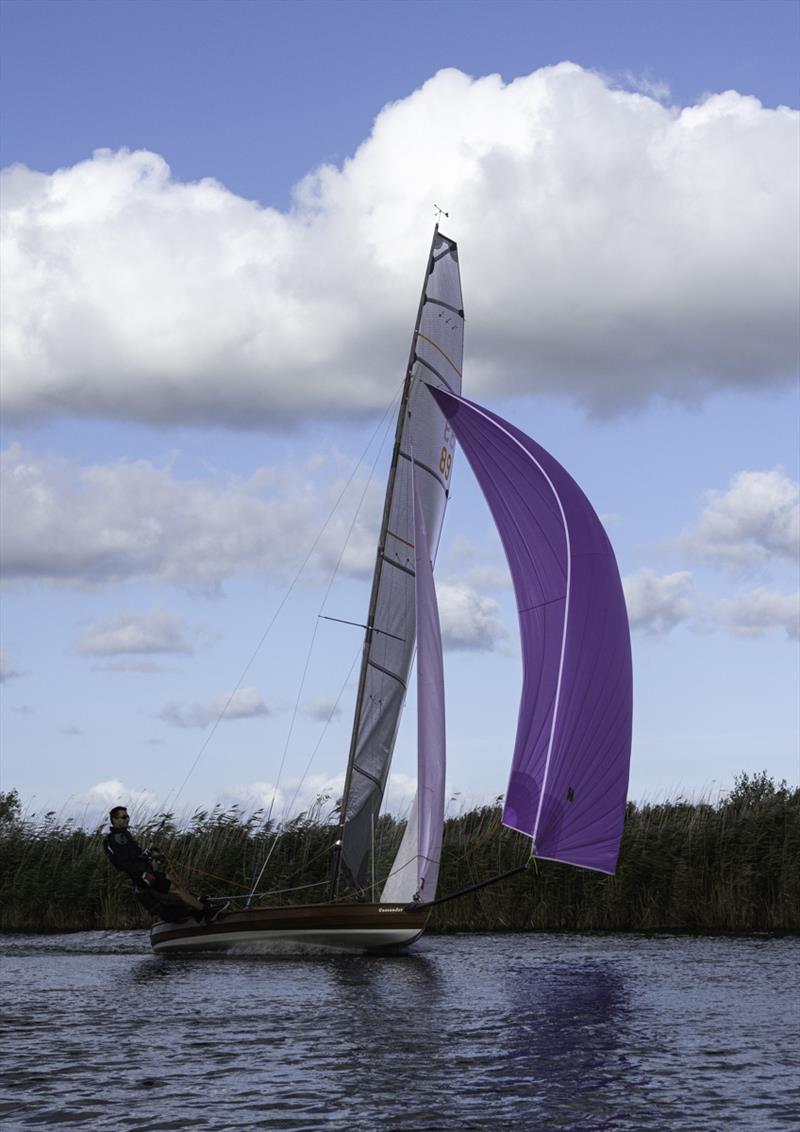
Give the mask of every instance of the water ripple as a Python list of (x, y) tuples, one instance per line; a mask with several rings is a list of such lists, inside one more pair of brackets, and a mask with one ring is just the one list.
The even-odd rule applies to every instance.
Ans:
[(7, 1132), (50, 1127), (151, 1132), (174, 1129), (271, 1129), (292, 1132), (469, 1132), (508, 1127), (573, 1132), (701, 1132), (729, 1124), (758, 1132), (790, 1128), (800, 1107), (792, 993), (796, 994), (800, 940), (542, 936), (425, 937), (409, 954), (385, 958), (283, 954), (268, 957), (156, 959), (139, 933), (97, 933), (68, 936), (0, 938), (5, 984), (6, 1059), (1, 1072), (0, 1121)]

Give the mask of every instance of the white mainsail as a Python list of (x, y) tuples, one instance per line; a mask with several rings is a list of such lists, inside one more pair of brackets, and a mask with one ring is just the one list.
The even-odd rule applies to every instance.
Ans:
[(448, 495), (454, 451), (454, 434), (422, 383), (460, 393), (464, 325), (457, 245), (435, 229), (404, 386), (374, 574), (343, 801), (342, 866), (349, 886), (364, 886), (372, 837), (389, 771), (415, 647), (416, 628), (413, 495), (411, 484), (411, 454), (413, 449), (417, 492), (431, 548), (435, 556)]

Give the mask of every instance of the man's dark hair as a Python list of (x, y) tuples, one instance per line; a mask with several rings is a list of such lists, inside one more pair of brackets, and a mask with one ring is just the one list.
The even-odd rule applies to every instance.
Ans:
[(115, 806), (110, 810), (109, 815), (110, 819), (113, 821), (118, 814), (127, 812), (127, 807), (123, 806)]

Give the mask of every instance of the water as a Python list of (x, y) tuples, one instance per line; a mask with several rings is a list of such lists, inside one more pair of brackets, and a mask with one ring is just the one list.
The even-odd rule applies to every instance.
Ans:
[(425, 937), (408, 953), (392, 957), (280, 954), (267, 957), (155, 959), (141, 933), (84, 933), (76, 935), (0, 937), (4, 991), (1, 1123), (6, 1132), (41, 1127), (130, 1130), (195, 1129), (271, 1129), (356, 1132), (461, 1132), (465, 1130), (629, 1130), (633, 1132), (737, 1128), (750, 1130), (798, 1128), (797, 1016), (800, 940), (544, 935)]

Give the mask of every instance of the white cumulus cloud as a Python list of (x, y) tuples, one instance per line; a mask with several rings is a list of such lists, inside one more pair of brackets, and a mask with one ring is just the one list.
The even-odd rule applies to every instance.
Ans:
[[(212, 590), (230, 575), (246, 570), (282, 576), (301, 562), (317, 540), (312, 565), (328, 571), (338, 559), (350, 522), (347, 499), (336, 513), (330, 511), (343, 486), (334, 476), (317, 488), (312, 480), (303, 485), (296, 469), (261, 468), (245, 479), (212, 474), (206, 480), (180, 479), (173, 469), (144, 460), (81, 467), (67, 461), (36, 455), (13, 443), (0, 460), (0, 558), (5, 578), (98, 584), (141, 578)], [(378, 492), (372, 485), (350, 536), (340, 569), (351, 574), (367, 574), (373, 564)], [(320, 514), (333, 516), (320, 535)]]
[(264, 780), (229, 786), (219, 796), (219, 803), (226, 809), (235, 804), (243, 813), (250, 814), (260, 811), (277, 823), (288, 821), (302, 813), (324, 819), (330, 815), (342, 793), (344, 785), (344, 774), (329, 776), (322, 774), (309, 774), (302, 778), (287, 778), (280, 783)]
[(255, 687), (243, 687), (230, 694), (221, 696), (204, 703), (195, 702), (190, 704), (175, 702), (166, 703), (159, 713), (159, 718), (171, 725), (186, 729), (203, 729), (219, 720), (226, 721), (260, 717), (268, 714), (268, 710), (261, 696)]
[(113, 656), (121, 654), (190, 654), (194, 648), (186, 639), (184, 626), (179, 618), (162, 609), (156, 609), (144, 614), (122, 614), (106, 621), (93, 624), (87, 628), (76, 647), (79, 653), (97, 656)]
[(140, 820), (145, 820), (154, 814), (157, 804), (157, 798), (151, 791), (132, 788), (119, 779), (114, 778), (96, 783), (87, 789), (71, 796), (65, 804), (60, 816), (74, 818), (89, 828), (108, 821), (108, 812), (113, 805), (125, 805), (130, 812), (133, 826)]
[(697, 523), (680, 536), (679, 543), (694, 556), (723, 562), (734, 566), (762, 562), (773, 556), (792, 559), (800, 554), (800, 485), (790, 480), (779, 467), (768, 471), (741, 471), (735, 475), (726, 491), (712, 490), (707, 493), (707, 504)]
[(95, 665), (96, 670), (126, 673), (134, 672), (144, 674), (160, 673), (165, 671), (165, 666), (154, 661), (143, 659), (137, 659), (132, 657), (105, 661)]
[(800, 639), (800, 594), (786, 594), (760, 588), (739, 594), (731, 599), (722, 599), (714, 604), (712, 615), (716, 623), (731, 630), (739, 637), (759, 637), (776, 628), (784, 630), (790, 639)]
[(437, 591), (443, 648), (451, 650), (471, 650), (486, 651), (491, 650), (508, 635), (498, 616), (498, 603), (492, 598), (482, 595), (465, 581), (444, 581), (437, 584)]
[[(235, 804), (246, 815), (260, 810), (265, 815), (270, 814), (275, 823), (289, 821), (302, 813), (322, 819), (333, 817), (337, 801), (341, 798), (344, 786), (344, 774), (330, 775), (316, 773), (300, 778), (288, 778), (279, 784), (264, 780), (227, 787), (219, 796), (219, 804), (226, 809)], [(416, 776), (394, 771), (389, 778), (384, 800), (384, 811), (406, 817), (416, 793)]]
[(341, 708), (337, 700), (331, 699), (320, 699), (303, 705), (303, 714), (312, 719), (321, 722), (325, 722), (341, 714)]
[(446, 231), (460, 241), (470, 330), (468, 388), (482, 396), (550, 390), (605, 412), (659, 395), (694, 401), (711, 388), (778, 382), (794, 371), (797, 353), (798, 115), (728, 90), (681, 111), (645, 94), (617, 89), (609, 79), (566, 62), (505, 83), (497, 75), (475, 79), (447, 69), (378, 114), (370, 135), (343, 166), (322, 165), (298, 184), (292, 208), (284, 213), (238, 197), (213, 179), (181, 184), (157, 153), (100, 150), (75, 166), (47, 174), (16, 166), (3, 173), (3, 404), (10, 417), (66, 415), (254, 427), (323, 414), (356, 412), (382, 406), (402, 373), (434, 200), (446, 205), (453, 219)]
[(641, 630), (652, 635), (664, 634), (680, 623), (691, 619), (694, 610), (692, 577), (690, 572), (683, 571), (662, 575), (649, 568), (644, 568), (622, 580), (629, 620), (632, 629)]

